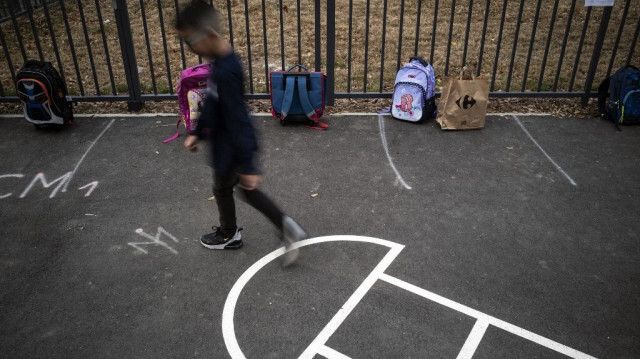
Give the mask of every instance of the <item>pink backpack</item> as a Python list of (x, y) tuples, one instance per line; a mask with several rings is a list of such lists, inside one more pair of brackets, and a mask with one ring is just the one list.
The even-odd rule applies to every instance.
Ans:
[(207, 81), (212, 71), (213, 67), (211, 63), (206, 63), (188, 68), (182, 72), (177, 88), (178, 102), (180, 113), (180, 118), (177, 123), (177, 132), (171, 137), (162, 142), (167, 143), (175, 139), (180, 136), (179, 125), (183, 120), (187, 133), (195, 129), (202, 102), (206, 95)]

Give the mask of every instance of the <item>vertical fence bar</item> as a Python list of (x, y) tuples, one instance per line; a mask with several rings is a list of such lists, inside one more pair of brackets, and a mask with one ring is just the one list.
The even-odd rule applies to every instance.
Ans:
[[(109, 52), (105, 33), (103, 20), (100, 7), (99, 1), (95, 0), (96, 10), (101, 32), (103, 44), (105, 52), (105, 56), (107, 64), (110, 81), (112, 89), (112, 93), (114, 96), (117, 94), (116, 89)], [(55, 43), (54, 44), (55, 50), (57, 54), (57, 47)], [(44, 2), (46, 7), (46, 0)]]
[(588, 7), (585, 19), (581, 37), (580, 38), (578, 49), (576, 55), (574, 66), (570, 83), (569, 90), (571, 92), (573, 91), (573, 87), (579, 64), (585, 37), (587, 31), (591, 13), (592, 7)]
[(85, 18), (84, 13), (83, 5), (81, 1), (77, 0), (79, 13), (82, 26), (87, 49), (88, 56), (90, 61), (91, 68), (96, 90), (97, 95), (100, 96), (101, 92), (99, 87), (99, 83), (96, 71), (96, 68), (91, 46)]
[(320, 17), (321, 4), (320, 0), (315, 0), (315, 41), (315, 71), (321, 71), (321, 38), (320, 40), (321, 34), (321, 15)]
[(350, 93), (351, 91), (351, 86), (352, 54), (352, 34), (353, 4), (353, 0), (349, 0), (349, 16), (348, 45), (348, 49), (347, 72), (347, 92)]
[(137, 64), (130, 25), (126, 0), (113, 0), (114, 10), (118, 31), (125, 72), (127, 80), (129, 96), (128, 105), (129, 111), (139, 111), (142, 107), (143, 103), (141, 97), (140, 83), (138, 73)]
[(640, 17), (638, 20), (638, 24), (637, 24), (633, 40), (631, 45), (630, 48), (626, 63), (627, 66), (630, 65), (631, 60), (636, 46), (637, 41), (640, 31)]
[(494, 91), (497, 69), (500, 57), (499, 58), (500, 53), (503, 34), (504, 25), (506, 16), (507, 4), (508, 0), (504, 0), (503, 4), (503, 8), (501, 18), (496, 49), (496, 54), (493, 68), (492, 79), (490, 88), (490, 92)]
[(454, 23), (456, 0), (452, 0), (451, 15), (449, 27), (449, 33), (447, 45), (447, 51), (445, 69), (445, 76), (449, 75), (448, 74), (450, 60), (451, 46), (453, 33)]
[(335, 92), (335, 41), (335, 17), (336, 13), (335, 6), (335, 0), (327, 0), (327, 42), (326, 44), (327, 48), (326, 53), (327, 51), (327, 93), (326, 104), (330, 106), (334, 106)]
[[(181, 38), (179, 38), (180, 50), (181, 55), (182, 67), (184, 69), (186, 69), (186, 58), (184, 48), (184, 40)], [(174, 1), (176, 12), (176, 17), (178, 16), (180, 12), (178, 0)], [(212, 1), (211, 4), (213, 6)]]
[(284, 70), (285, 66), (285, 57), (284, 36), (284, 27), (283, 6), (283, 1), (279, 0), (280, 24), (280, 35), (281, 55), (281, 59), (282, 67)]
[(603, 14), (600, 23), (599, 29), (593, 51), (589, 68), (585, 82), (584, 94), (582, 98), (582, 105), (585, 106), (588, 104), (589, 97), (600, 57), (600, 55), (606, 34), (612, 10), (612, 6), (606, 6), (603, 10)]
[(397, 65), (396, 70), (397, 71), (399, 70), (401, 63), (402, 47), (403, 31), (404, 21), (404, 17), (405, 1), (401, 0), (400, 22), (399, 25), (398, 47)]
[(556, 92), (560, 76), (561, 68), (562, 68), (563, 60), (566, 49), (567, 44), (570, 31), (576, 3), (576, 0), (572, 0), (572, 3), (568, 17), (567, 24), (565, 31), (563, 42), (561, 49), (553, 87), (552, 92)]
[(262, 0), (262, 9), (263, 31), (263, 36), (264, 56), (265, 76), (266, 92), (270, 88), (269, 83), (269, 78), (268, 53), (268, 49), (266, 21), (266, 7), (265, 0)]
[[(232, 22), (231, 7), (231, 0), (227, 0), (227, 15), (228, 19), (229, 35), (230, 43), (233, 48), (234, 45), (233, 26)], [(178, 10), (176, 6), (176, 8), (176, 13)]]
[(22, 56), (23, 60), (23, 63), (27, 61), (28, 57), (25, 50), (24, 44), (23, 44), (21, 32), (19, 28), (19, 25), (16, 18), (14, 8), (12, 5), (13, 1), (8, 1), (7, 3), (11, 19), (12, 22), (14, 27), (16, 38), (18, 42)]
[(559, 0), (554, 1), (554, 6), (550, 23), (550, 27), (546, 43), (543, 59), (541, 69), (537, 89), (539, 93), (541, 90), (542, 84), (544, 77), (545, 70), (549, 52), (556, 19), (558, 6), (559, 4)]
[(629, 56), (627, 56), (627, 61), (626, 65), (629, 66), (631, 63), (631, 58), (633, 55), (633, 53), (636, 48), (636, 42), (638, 42), (638, 35), (640, 32), (640, 18), (638, 18), (638, 23), (636, 26), (636, 32), (634, 36), (633, 34), (633, 41), (631, 42), (631, 46), (629, 49)]
[(302, 60), (301, 56), (302, 52), (301, 45), (301, 17), (300, 0), (297, 0), (297, 37), (298, 55), (298, 59), (297, 63), (302, 65)]
[(368, 61), (368, 56), (369, 34), (369, 27), (370, 5), (370, 0), (367, 0), (366, 5), (366, 18), (365, 23), (366, 21), (365, 36), (365, 52), (364, 54), (365, 58), (364, 67), (364, 71), (363, 92), (367, 93), (367, 83)]
[(436, 37), (437, 24), (438, 12), (439, 4), (439, 0), (435, 0), (434, 11), (434, 17), (432, 29), (431, 49), (430, 50), (430, 63), (433, 64), (434, 58), (435, 41)]
[(468, 48), (468, 43), (470, 32), (471, 23), (473, 6), (473, 0), (469, 0), (469, 6), (467, 22), (465, 37), (463, 54), (462, 65), (463, 69), (466, 65), (466, 61)]
[[(158, 15), (160, 23), (162, 39), (164, 51), (165, 60), (169, 90), (170, 94), (174, 93), (172, 82), (172, 79), (170, 63), (168, 52), (166, 37), (164, 24), (164, 20), (162, 8), (161, 0), (158, 0)], [(137, 74), (137, 65), (134, 69)], [(138, 81), (138, 91), (140, 85)]]
[(2, 44), (9, 68), (11, 75), (12, 81), (15, 85), (16, 76), (15, 78), (15, 72), (12, 60), (9, 52), (8, 49), (5, 36), (1, 26), (0, 27), (0, 41)]
[(30, 24), (32, 31), (39, 56), (40, 60), (44, 62), (44, 58), (39, 38), (36, 27), (35, 26), (35, 22), (33, 16), (33, 7), (30, 1), (27, 1), (26, 4), (27, 8), (27, 12), (29, 19)]
[(77, 79), (78, 84), (80, 91), (81, 96), (84, 96), (84, 90), (83, 83), (78, 64), (77, 57), (69, 24), (65, 6), (63, 0), (59, 0), (60, 7), (65, 25), (66, 32), (69, 43), (70, 49), (74, 63)]
[(383, 86), (384, 70), (386, 39), (386, 24), (387, 18), (388, 0), (383, 0), (383, 17), (382, 38), (381, 59), (380, 74), (379, 89), (382, 93)]
[(158, 94), (154, 68), (153, 59), (150, 42), (146, 17), (146, 10), (144, 4), (144, 0), (140, 0), (141, 13), (145, 38), (147, 52), (149, 65), (152, 84), (153, 89), (153, 93), (157, 95)]
[(250, 30), (249, 9), (248, 0), (244, 0), (245, 12), (245, 21), (247, 41), (247, 55), (248, 67), (249, 77), (250, 93), (253, 94), (254, 92), (254, 82), (252, 72), (252, 60), (251, 45)]
[(418, 0), (417, 11), (416, 27), (415, 34), (414, 55), (414, 56), (418, 56), (419, 35), (420, 25), (422, 6), (422, 0)]
[(535, 41), (536, 32), (537, 28), (542, 0), (538, 0), (537, 4), (536, 11), (534, 18), (532, 33), (529, 45), (529, 49), (525, 67), (525, 71), (523, 76), (523, 80), (521, 90), (523, 92), (525, 91), (526, 85), (528, 78), (529, 68), (534, 45)]
[(477, 69), (476, 76), (480, 76), (481, 74), (484, 50), (485, 41), (487, 29), (489, 15), (490, 9), (490, 5), (491, 1), (487, 0), (486, 3), (484, 22), (483, 26), (481, 43), (480, 47), (478, 65)]
[(62, 78), (66, 79), (60, 56), (57, 42), (51, 20), (47, 1), (43, 1), (43, 7), (47, 24), (51, 38), (54, 51), (58, 66), (58, 70)]
[(519, 11), (514, 38), (513, 46), (512, 50), (511, 59), (507, 81), (506, 92), (510, 92), (510, 88), (513, 71), (515, 60), (520, 29), (524, 7), (525, 0), (521, 0)]
[(631, 0), (627, 0), (623, 14), (620, 22), (618, 31), (617, 35), (612, 52), (611, 58), (609, 63), (605, 77), (606, 79), (610, 76), (614, 62), (616, 57), (617, 51), (626, 20)]

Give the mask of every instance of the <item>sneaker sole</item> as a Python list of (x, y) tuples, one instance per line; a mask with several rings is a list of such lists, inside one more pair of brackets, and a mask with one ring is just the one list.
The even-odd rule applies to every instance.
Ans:
[(241, 239), (237, 239), (237, 240), (230, 241), (226, 243), (217, 245), (210, 245), (206, 244), (201, 241), (200, 242), (205, 248), (210, 249), (216, 250), (233, 249), (238, 249), (242, 247), (243, 243)]

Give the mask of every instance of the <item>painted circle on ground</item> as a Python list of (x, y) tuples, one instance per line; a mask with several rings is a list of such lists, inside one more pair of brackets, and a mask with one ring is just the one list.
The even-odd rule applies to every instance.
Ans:
[[(234, 359), (246, 359), (239, 346), (235, 333), (234, 321), (233, 323), (236, 304), (242, 291), (251, 278), (265, 266), (286, 252), (285, 248), (281, 247), (260, 259), (245, 271), (236, 282), (230, 291), (226, 299), (222, 315), (222, 331), (225, 344), (230, 355)], [(310, 245), (328, 242), (338, 242), (336, 241), (369, 243), (388, 247), (391, 249), (405, 247), (397, 243), (382, 239), (370, 237), (347, 235), (336, 235), (334, 236), (318, 237), (309, 239), (294, 243), (293, 248), (299, 248)]]

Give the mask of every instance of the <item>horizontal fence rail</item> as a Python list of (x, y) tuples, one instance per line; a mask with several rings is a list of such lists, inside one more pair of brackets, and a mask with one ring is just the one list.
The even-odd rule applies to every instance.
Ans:
[[(491, 97), (591, 97), (600, 81), (624, 64), (640, 64), (637, 45), (640, 28), (640, 13), (637, 0), (616, 0), (613, 7), (584, 7), (584, 0), (236, 0), (215, 0), (227, 37), (245, 63), (247, 99), (265, 99), (269, 97), (269, 73), (298, 63), (330, 75), (329, 102), (336, 98), (382, 98), (391, 96), (396, 72), (411, 56), (420, 55), (434, 66), (439, 91), (446, 76), (459, 76), (463, 68), (489, 79)], [(0, 9), (0, 102), (18, 102), (14, 83), (17, 71), (28, 58), (52, 62), (66, 81), (70, 94), (75, 101), (127, 101), (131, 110), (137, 110), (146, 100), (174, 100), (181, 70), (206, 60), (190, 53), (173, 29), (173, 20), (184, 2), (176, 0), (4, 0)]]

